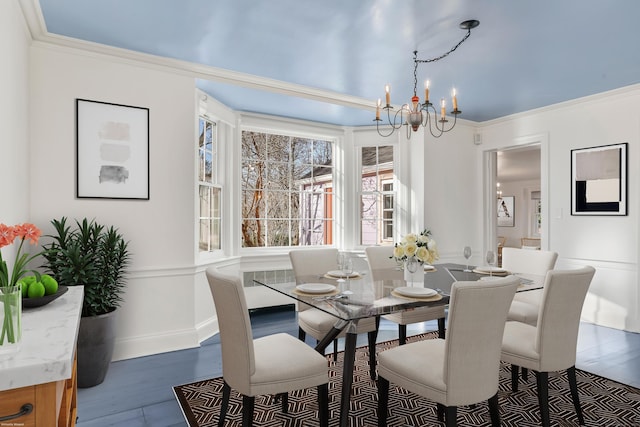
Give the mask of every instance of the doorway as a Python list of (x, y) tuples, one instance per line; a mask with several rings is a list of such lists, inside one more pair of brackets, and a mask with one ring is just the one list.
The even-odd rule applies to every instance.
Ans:
[[(550, 213), (549, 204), (549, 138), (547, 134), (539, 134), (515, 139), (503, 146), (484, 151), (484, 224), (485, 250), (498, 250), (499, 236), (504, 238), (504, 246), (513, 247), (522, 247), (522, 238), (535, 237), (541, 239), (535, 245), (542, 249), (548, 250), (550, 245), (549, 224)], [(498, 226), (498, 197), (513, 196), (513, 225), (509, 223)]]
[(496, 223), (496, 239), (498, 246), (498, 252), (500, 252), (500, 242), (505, 247), (516, 247), (529, 246), (542, 247), (543, 221), (542, 209), (544, 204), (541, 180), (541, 147), (539, 143), (513, 147), (496, 151), (496, 189), (495, 193), (497, 218)]

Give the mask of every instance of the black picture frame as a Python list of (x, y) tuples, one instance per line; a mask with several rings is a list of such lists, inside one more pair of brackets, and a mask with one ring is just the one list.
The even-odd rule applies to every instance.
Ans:
[(139, 107), (77, 98), (76, 103), (76, 198), (116, 199), (130, 199), (149, 200), (149, 108)]
[(626, 216), (628, 204), (627, 198), (628, 194), (627, 182), (628, 174), (628, 142), (615, 144), (576, 149), (571, 150), (571, 215), (580, 216)]

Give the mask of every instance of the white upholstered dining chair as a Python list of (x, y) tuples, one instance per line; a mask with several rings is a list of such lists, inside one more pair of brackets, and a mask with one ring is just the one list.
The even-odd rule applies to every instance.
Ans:
[(287, 413), (288, 399), (288, 392), (317, 386), (320, 427), (328, 427), (328, 370), (327, 359), (305, 344), (290, 335), (283, 333), (253, 339), (250, 321), (243, 288), (239, 278), (221, 274), (214, 267), (210, 267), (206, 273), (218, 317), (222, 355), (223, 387), (223, 398), (218, 426), (223, 426), (229, 404), (230, 392), (232, 388), (242, 395), (243, 401), (242, 427), (252, 426), (255, 395), (275, 394), (282, 399), (282, 410)]
[(438, 419), (445, 419), (447, 427), (457, 426), (457, 406), (475, 404), (488, 399), (492, 426), (499, 426), (498, 390), (500, 361), (500, 350), (507, 312), (519, 282), (517, 277), (509, 276), (490, 281), (456, 282), (452, 285), (447, 334), (446, 339), (431, 339), (414, 342), (383, 351), (378, 356), (378, 427), (387, 426), (389, 384), (391, 383), (436, 402)]
[[(555, 266), (558, 256), (557, 252), (542, 250), (533, 251), (519, 248), (503, 247), (502, 262), (502, 267), (512, 273), (528, 274), (542, 276), (544, 277), (548, 271), (552, 270)], [(514, 320), (534, 325), (536, 324), (542, 293), (542, 289), (524, 292), (520, 292), (515, 295), (514, 300), (509, 311), (508, 320)]]
[[(407, 325), (422, 322), (438, 319), (438, 332), (440, 339), (445, 337), (445, 306), (438, 306), (436, 307), (419, 307), (412, 310), (407, 310), (382, 316), (386, 319), (398, 324), (399, 345), (406, 344), (407, 332)], [(370, 273), (374, 281), (396, 280), (400, 281), (404, 280), (404, 274), (402, 270), (399, 270), (395, 261), (392, 257), (394, 247), (390, 246), (370, 246), (365, 248), (366, 255)]]
[(550, 426), (548, 402), (548, 373), (566, 370), (573, 402), (580, 425), (585, 425), (579, 400), (575, 371), (576, 349), (580, 318), (584, 301), (595, 271), (593, 267), (587, 266), (573, 270), (554, 270), (547, 273), (536, 326), (516, 321), (508, 321), (505, 326), (501, 359), (512, 365), (512, 391), (518, 391), (518, 369), (523, 368), (534, 371), (536, 375), (539, 406), (543, 426)]
[[(336, 279), (328, 279), (324, 277), (327, 272), (338, 269), (337, 257), (339, 252), (336, 248), (314, 248), (312, 249), (295, 249), (290, 251), (289, 255), (297, 284), (308, 283), (325, 283), (336, 284)], [(298, 311), (299, 339), (304, 341), (307, 333), (318, 341), (323, 339), (339, 319), (323, 311), (298, 302)], [(371, 379), (375, 378), (375, 368), (376, 364), (375, 351), (377, 337), (378, 323), (377, 318), (364, 318), (357, 322), (356, 334), (367, 333)], [(334, 339), (334, 360), (337, 360), (337, 345)], [(357, 280), (351, 280), (351, 286), (357, 286)], [(342, 331), (337, 337), (344, 337), (346, 332)]]

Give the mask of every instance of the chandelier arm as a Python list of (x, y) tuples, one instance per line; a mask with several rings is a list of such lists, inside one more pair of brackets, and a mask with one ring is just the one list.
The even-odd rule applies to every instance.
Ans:
[(395, 128), (391, 128), (388, 134), (384, 134), (383, 131), (382, 133), (379, 127), (379, 123), (383, 120), (377, 119), (376, 122), (376, 126), (378, 134), (383, 137), (387, 137), (391, 136), (396, 129)]

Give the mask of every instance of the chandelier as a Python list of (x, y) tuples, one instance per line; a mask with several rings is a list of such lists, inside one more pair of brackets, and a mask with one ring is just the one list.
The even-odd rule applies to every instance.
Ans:
[[(455, 87), (451, 92), (452, 106), (453, 123), (448, 125), (449, 121), (446, 115), (446, 101), (442, 97), (440, 101), (440, 118), (438, 119), (436, 109), (429, 99), (430, 83), (428, 79), (425, 83), (425, 101), (421, 104), (417, 92), (417, 70), (419, 64), (439, 61), (457, 49), (471, 34), (471, 30), (479, 25), (479, 20), (465, 20), (459, 26), (467, 31), (466, 35), (452, 48), (447, 52), (439, 56), (428, 59), (417, 59), (418, 51), (414, 51), (414, 92), (410, 104), (404, 104), (399, 110), (394, 113), (390, 100), (390, 85), (385, 86), (386, 106), (382, 107), (380, 98), (377, 102), (375, 123), (378, 133), (384, 137), (390, 136), (404, 125), (407, 130), (407, 140), (411, 135), (411, 129), (416, 132), (420, 126), (428, 128), (433, 137), (437, 138), (450, 131), (455, 127), (457, 117), (461, 112), (458, 107)], [(380, 117), (381, 109), (386, 111), (388, 124), (390, 128), (388, 133), (381, 132), (380, 122), (384, 121)]]

